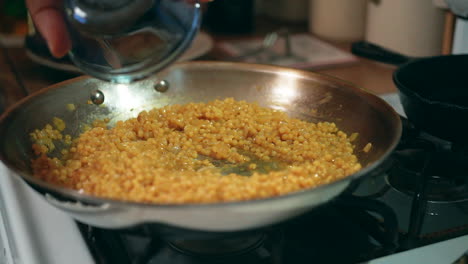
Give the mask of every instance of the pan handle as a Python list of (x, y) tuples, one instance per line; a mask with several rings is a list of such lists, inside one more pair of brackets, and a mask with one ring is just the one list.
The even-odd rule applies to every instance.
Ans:
[(366, 41), (360, 41), (352, 44), (351, 48), (351, 52), (356, 55), (377, 61), (398, 66), (399, 65), (406, 63), (413, 59), (413, 58), (403, 55), (393, 51), (391, 51), (380, 46)]
[(48, 193), (47, 192), (44, 196), (47, 202), (56, 207), (67, 212), (80, 213), (93, 213), (106, 212), (110, 210), (111, 209), (111, 205), (107, 203), (96, 205), (84, 204), (78, 201), (76, 202), (66, 201), (62, 201)]

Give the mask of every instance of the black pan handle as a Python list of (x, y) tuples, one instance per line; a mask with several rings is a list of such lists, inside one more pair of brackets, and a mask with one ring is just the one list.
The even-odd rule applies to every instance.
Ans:
[(360, 41), (352, 44), (351, 48), (351, 52), (356, 55), (370, 59), (389, 64), (396, 65), (400, 65), (410, 61), (414, 58), (412, 58), (384, 48), (375, 44), (365, 41)]

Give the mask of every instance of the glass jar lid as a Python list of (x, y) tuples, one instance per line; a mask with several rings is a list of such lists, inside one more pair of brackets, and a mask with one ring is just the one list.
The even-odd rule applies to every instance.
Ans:
[(85, 73), (102, 80), (121, 83), (127, 83), (148, 77), (173, 62), (189, 47), (199, 28), (201, 17), (200, 5), (198, 1), (178, 0), (66, 0), (65, 7), (68, 28), (72, 42), (72, 48), (69, 54), (72, 62)]

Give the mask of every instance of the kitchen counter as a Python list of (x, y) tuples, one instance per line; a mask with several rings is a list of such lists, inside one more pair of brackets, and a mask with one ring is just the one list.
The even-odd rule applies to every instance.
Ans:
[[(2, 96), (0, 103), (3, 107), (7, 107), (25, 96), (43, 88), (62, 81), (78, 76), (78, 74), (56, 70), (38, 64), (29, 59), (24, 48), (13, 48), (1, 47), (0, 58), (0, 89)], [(330, 75), (342, 79), (346, 80), (358, 86), (377, 94), (381, 94), (395, 92), (396, 88), (392, 80), (392, 73), (396, 67), (373, 62), (362, 58), (356, 63), (336, 66), (317, 70), (317, 72)], [(342, 49), (349, 50), (350, 44), (346, 43), (335, 44), (334, 45)], [(211, 60), (215, 57), (210, 53), (198, 59), (203, 60)], [(214, 36), (215, 41), (222, 39), (222, 37)], [(258, 32), (258, 34), (263, 34), (263, 32)]]
[[(350, 82), (360, 87), (370, 91), (376, 94), (392, 93), (397, 91), (392, 79), (393, 72), (396, 68), (395, 66), (391, 66), (361, 58), (359, 58), (359, 62), (355, 64), (339, 66), (329, 68), (317, 71), (317, 72), (330, 75)], [(344, 49), (349, 49), (350, 44), (336, 45)]]

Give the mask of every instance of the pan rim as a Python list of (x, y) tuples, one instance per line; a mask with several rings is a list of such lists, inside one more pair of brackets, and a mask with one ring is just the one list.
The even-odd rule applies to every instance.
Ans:
[[(55, 198), (59, 195), (64, 200), (78, 203), (83, 202), (92, 206), (98, 206), (107, 204), (111, 207), (121, 208), (126, 207), (174, 209), (199, 208), (209, 209), (223, 207), (233, 207), (264, 203), (291, 198), (297, 198), (313, 191), (332, 187), (342, 183), (360, 178), (375, 170), (387, 160), (397, 146), (402, 134), (402, 124), (398, 114), (390, 105), (381, 98), (367, 90), (352, 83), (329, 75), (308, 71), (289, 68), (278, 66), (236, 62), (204, 61), (175, 62), (175, 66), (188, 67), (192, 65), (217, 66), (226, 68), (231, 67), (237, 67), (240, 69), (250, 69), (250, 67), (254, 67), (260, 71), (272, 71), (276, 73), (292, 74), (296, 74), (304, 78), (321, 78), (352, 90), (363, 96), (376, 100), (390, 112), (395, 126), (395, 134), (390, 145), (378, 160), (355, 173), (333, 182), (276, 196), (264, 198), (238, 201), (215, 202), (205, 203), (147, 203), (125, 200), (121, 200), (96, 196), (85, 194), (75, 190), (54, 185), (40, 180), (32, 176), (23, 174), (18, 170), (4, 158), (3, 152), (0, 152), (0, 159), (4, 165), (18, 177), (29, 185), (33, 185), (41, 189), (41, 194), (49, 193)], [(91, 77), (84, 75), (61, 82), (57, 83), (33, 93), (23, 98), (8, 108), (0, 117), (0, 128), (1, 128), (6, 121), (11, 118), (12, 113), (31, 100), (40, 95), (74, 82), (91, 79)], [(62, 199), (56, 198), (62, 203)], [(0, 129), (1, 134), (4, 129)]]

